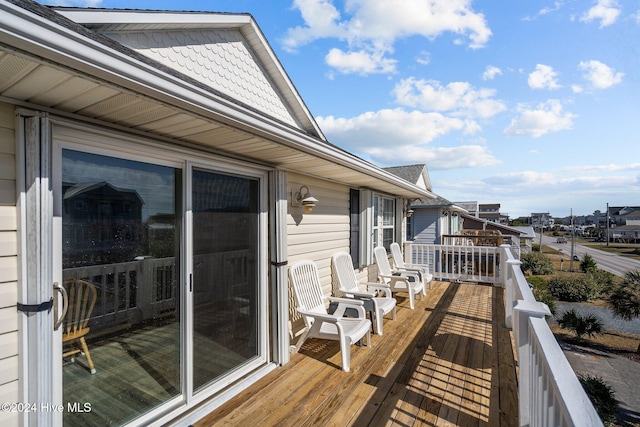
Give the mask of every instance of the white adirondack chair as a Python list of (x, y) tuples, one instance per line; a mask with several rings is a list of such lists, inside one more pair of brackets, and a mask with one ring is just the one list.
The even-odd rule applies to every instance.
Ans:
[(391, 268), (386, 250), (383, 246), (379, 246), (374, 249), (374, 255), (378, 269), (378, 276), (383, 282), (388, 284), (393, 292), (407, 292), (409, 296), (410, 309), (414, 309), (415, 295), (422, 295), (423, 286), (419, 278), (416, 274), (406, 273), (394, 273)]
[[(383, 335), (383, 318), (387, 313), (392, 313), (392, 317), (395, 321), (396, 315), (396, 300), (392, 297), (392, 293), (389, 285), (384, 283), (358, 282), (354, 269), (351, 256), (345, 252), (337, 252), (332, 259), (332, 266), (338, 285), (338, 289), (341, 293), (350, 298), (357, 298), (371, 300), (373, 304), (374, 319), (371, 319), (375, 326), (375, 332), (379, 335)], [(384, 297), (376, 296), (376, 290), (379, 295), (384, 294)], [(364, 292), (361, 288), (367, 289)]]
[(406, 265), (403, 258), (401, 251), (400, 245), (395, 242), (390, 245), (390, 250), (395, 267), (397, 272), (417, 273), (423, 285), (423, 295), (427, 296), (426, 295), (428, 285), (433, 278), (432, 274), (428, 272), (428, 267), (422, 266)]
[[(367, 318), (363, 307), (364, 303), (354, 299), (330, 297), (323, 294), (316, 264), (311, 261), (300, 261), (289, 268), (289, 275), (297, 307), (297, 311), (303, 316), (306, 327), (296, 346), (291, 348), (292, 353), (297, 353), (304, 342), (308, 337), (340, 341), (342, 361), (342, 369), (347, 373), (350, 369), (350, 346), (361, 340), (366, 336), (366, 345), (371, 346), (370, 336), (371, 322)], [(358, 318), (348, 318), (343, 316), (347, 307), (356, 310), (358, 314)], [(333, 314), (328, 314), (326, 302), (336, 302), (338, 306)]]

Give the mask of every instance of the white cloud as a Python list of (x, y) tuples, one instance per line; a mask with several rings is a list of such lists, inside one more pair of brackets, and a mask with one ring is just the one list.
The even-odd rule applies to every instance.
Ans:
[(400, 108), (395, 109), (385, 109), (374, 112), (367, 112), (352, 118), (318, 117), (317, 122), (323, 131), (333, 143), (343, 147), (385, 147), (391, 144), (397, 146), (428, 143), (437, 137), (453, 131), (463, 131), (467, 125), (464, 120), (447, 117), (439, 113), (414, 111), (408, 112)]
[(482, 181), (491, 185), (501, 186), (542, 185), (549, 185), (555, 183), (555, 177), (549, 173), (530, 171), (524, 171), (512, 173), (495, 175), (483, 179)]
[(515, 136), (528, 135), (536, 138), (550, 132), (554, 132), (571, 129), (573, 126), (573, 120), (578, 116), (569, 112), (564, 112), (562, 105), (558, 100), (550, 100), (539, 105), (532, 110), (525, 105), (519, 105), (520, 116), (512, 120), (510, 124), (503, 132), (506, 136)]
[(632, 163), (630, 164), (618, 164), (596, 165), (590, 165), (568, 166), (563, 169), (570, 172), (608, 172), (627, 171), (631, 171), (640, 170), (640, 163)]
[(493, 99), (496, 90), (483, 88), (475, 89), (467, 82), (452, 82), (443, 87), (438, 81), (430, 80), (420, 80), (409, 78), (401, 81), (395, 86), (394, 91), (397, 103), (430, 111), (447, 111), (456, 116), (489, 118), (507, 109), (502, 101)]
[(492, 80), (498, 75), (502, 75), (502, 70), (499, 68), (495, 66), (487, 66), (482, 76), (483, 81), (484, 80)]
[(353, 73), (365, 74), (384, 73), (388, 73), (395, 72), (396, 60), (385, 58), (378, 53), (372, 53), (361, 51), (344, 52), (339, 49), (335, 48), (330, 50), (325, 59), (327, 64), (344, 74)]
[(343, 38), (347, 36), (347, 30), (338, 22), (340, 18), (340, 14), (330, 1), (322, 0), (295, 0), (294, 7), (300, 10), (302, 17), (306, 24), (303, 28), (299, 26), (288, 30), (288, 36), (283, 40), (283, 45), (286, 50), (294, 51), (299, 47), (319, 38), (328, 37), (332, 37)]
[(555, 1), (553, 7), (546, 7), (542, 9), (539, 11), (539, 15), (545, 15), (552, 12), (559, 10), (562, 5), (562, 2), (558, 1)]
[(590, 23), (596, 20), (600, 20), (600, 24), (599, 27), (602, 28), (614, 24), (620, 14), (620, 9), (617, 0), (598, 0), (596, 5), (580, 16), (580, 21)]
[(528, 85), (533, 89), (551, 89), (549, 90), (557, 89), (561, 87), (557, 81), (557, 74), (551, 66), (540, 64), (536, 64), (536, 70), (530, 73), (528, 79)]
[(430, 53), (426, 51), (422, 51), (418, 56), (415, 61), (422, 65), (427, 65), (431, 62)]
[(490, 153), (486, 146), (478, 145), (465, 145), (454, 147), (434, 147), (410, 145), (411, 146), (380, 148), (374, 148), (366, 152), (381, 164), (393, 164), (404, 163), (406, 164), (418, 162), (427, 164), (430, 171), (440, 170), (494, 166), (502, 163)]
[[(341, 14), (331, 0), (294, 0), (294, 8), (300, 10), (305, 25), (289, 29), (283, 43), (285, 50), (292, 51), (319, 38), (334, 38), (348, 43), (349, 51), (365, 51), (381, 63), (386, 61), (384, 55), (392, 52), (395, 40), (418, 35), (432, 40), (447, 31), (467, 38), (470, 48), (482, 48), (488, 41), (492, 34), (482, 13), (475, 12), (471, 7), (472, 0), (437, 0), (426, 2), (419, 0), (405, 0), (399, 8), (396, 3), (385, 0), (349, 0)], [(363, 68), (354, 68), (355, 72), (363, 72)], [(342, 71), (346, 72), (351, 67), (343, 67)]]
[(595, 60), (591, 60), (589, 61), (584, 61), (580, 62), (578, 68), (585, 72), (584, 77), (595, 89), (605, 89), (615, 85), (621, 82), (624, 75), (622, 72), (617, 72), (602, 62)]
[(388, 165), (409, 162), (428, 162), (430, 170), (438, 169), (461, 168), (496, 165), (500, 162), (488, 151), (487, 146), (480, 144), (473, 144), (454, 147), (431, 147), (430, 143), (437, 138), (457, 131), (465, 134), (475, 132), (478, 128), (475, 122), (450, 117), (434, 112), (407, 111), (400, 108), (365, 113), (353, 118), (316, 117), (318, 124), (331, 142), (379, 165)]

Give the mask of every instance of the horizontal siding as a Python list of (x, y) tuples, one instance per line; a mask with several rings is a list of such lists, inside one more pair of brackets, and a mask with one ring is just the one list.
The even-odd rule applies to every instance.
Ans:
[[(20, 402), (19, 396), (19, 392), (18, 385), (16, 381), (7, 383), (4, 384), (0, 384), (0, 402), (15, 403)], [(19, 425), (19, 414), (16, 412), (6, 412), (0, 411), (0, 425), (5, 426), (15, 426)]]
[[(17, 212), (15, 137), (14, 122), (14, 107), (8, 104), (0, 103), (0, 402), (19, 402), (18, 379), (18, 313), (16, 309), (17, 297), (18, 255)], [(18, 413), (12, 413), (0, 412), (0, 425), (18, 425)]]
[(18, 335), (17, 331), (13, 332), (0, 334), (0, 361), (16, 356), (18, 353)]
[(15, 206), (0, 206), (0, 231), (14, 230), (18, 229), (17, 228), (17, 211)]
[[(288, 202), (287, 227), (287, 239), (288, 261), (290, 266), (302, 260), (311, 260), (317, 263), (324, 294), (331, 295), (332, 291), (331, 258), (337, 251), (349, 251), (350, 228), (349, 223), (349, 187), (321, 180), (290, 173), (288, 177), (287, 191), (290, 203), (292, 191), (297, 192), (302, 184), (307, 186), (312, 195), (319, 200), (312, 213), (305, 213), (301, 207), (294, 207)], [(290, 291), (289, 304), (290, 327), (292, 336), (297, 336), (303, 327), (301, 319), (296, 310), (296, 304)]]
[(0, 283), (0, 309), (8, 307), (14, 307), (13, 309), (15, 310), (17, 299), (17, 282), (12, 282)]
[(8, 231), (4, 231), (0, 230), (0, 257), (9, 256), (13, 256), (17, 255), (17, 234), (14, 230)]

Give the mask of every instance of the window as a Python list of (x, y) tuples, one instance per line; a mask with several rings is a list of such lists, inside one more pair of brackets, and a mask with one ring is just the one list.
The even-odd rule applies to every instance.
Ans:
[(395, 199), (386, 197), (379, 195), (374, 195), (373, 200), (373, 246), (374, 248), (380, 245), (384, 246), (388, 251), (395, 236)]
[(354, 268), (358, 268), (360, 264), (360, 190), (351, 189), (350, 192), (350, 254)]

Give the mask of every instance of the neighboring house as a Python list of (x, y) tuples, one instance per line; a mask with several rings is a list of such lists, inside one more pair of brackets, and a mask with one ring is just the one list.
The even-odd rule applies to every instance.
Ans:
[[(428, 183), (408, 182), (332, 145), (325, 138), (253, 18), (247, 14), (51, 8), (26, 0), (0, 0), (0, 301), (0, 402), (63, 405), (64, 409), (0, 413), (1, 425), (121, 424), (156, 425), (173, 422), (189, 424), (289, 360), (289, 348), (301, 325), (288, 289), (287, 266), (306, 258), (317, 262), (325, 293), (332, 290), (330, 260), (335, 251), (351, 251), (360, 277), (368, 278), (374, 245), (403, 241), (406, 200), (433, 198)], [(86, 340), (97, 371), (93, 376), (86, 369), (88, 355), (62, 359), (64, 331), (54, 324), (61, 319), (64, 298), (59, 288), (79, 279), (98, 290)]]
[(416, 243), (421, 244), (443, 244), (443, 236), (459, 234), (463, 228), (462, 214), (466, 214), (466, 211), (444, 198), (436, 195), (435, 199), (421, 199), (414, 201), (411, 207), (414, 211), (412, 216), (407, 221), (407, 240), (412, 240)]
[[(436, 194), (434, 198), (411, 200), (405, 209), (406, 221), (406, 239), (421, 244), (442, 244), (442, 235), (458, 234), (462, 229), (462, 220), (460, 215), (468, 211)], [(432, 191), (430, 180), (426, 166), (422, 164), (388, 167), (384, 169), (422, 188)]]
[(466, 210), (467, 211), (469, 215), (478, 217), (479, 213), (479, 202), (475, 201), (466, 201), (464, 202), (454, 202), (455, 205), (460, 207)]
[(626, 224), (627, 219), (640, 219), (640, 206), (620, 206), (618, 207), (609, 207), (608, 212), (611, 224), (620, 225)]
[[(521, 236), (531, 233), (527, 230), (524, 230), (490, 221), (465, 214), (462, 214), (463, 224), (465, 233), (472, 234), (473, 231), (480, 232), (486, 232), (489, 234), (500, 236), (499, 240), (495, 240), (495, 245), (509, 244), (514, 248), (520, 248), (521, 244)], [(494, 245), (489, 242), (488, 245)], [(492, 240), (487, 238), (486, 240)]]
[(531, 225), (535, 228), (533, 229), (538, 229), (542, 228), (549, 229), (553, 227), (555, 221), (548, 212), (546, 213), (531, 213)]
[(500, 224), (507, 225), (509, 222), (509, 218), (508, 214), (502, 213), (500, 211), (501, 204), (497, 203), (492, 204), (479, 204), (478, 214), (477, 216), (488, 221)]
[(640, 243), (640, 209), (631, 210), (622, 215), (621, 218), (623, 225), (619, 225), (609, 228), (608, 232), (609, 241), (615, 242), (632, 243)]

